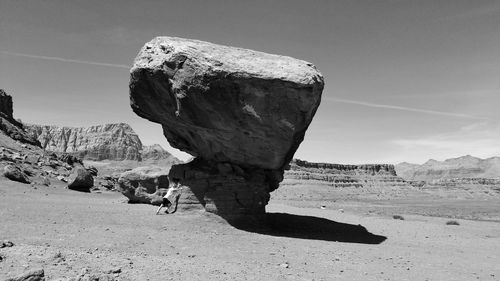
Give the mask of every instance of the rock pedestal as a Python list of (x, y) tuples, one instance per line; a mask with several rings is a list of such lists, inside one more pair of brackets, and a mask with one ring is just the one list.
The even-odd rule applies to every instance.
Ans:
[(324, 84), (322, 76), (312, 64), (289, 57), (269, 54), (245, 49), (218, 45), (201, 41), (169, 37), (159, 37), (144, 45), (131, 68), (130, 91), (131, 106), (135, 113), (144, 118), (162, 125), (163, 132), (171, 146), (192, 154), (198, 158), (192, 163), (173, 166), (169, 178), (178, 178), (192, 196), (185, 200), (181, 199), (179, 207), (198, 205), (211, 212), (230, 214), (263, 213), (271, 191), (277, 188), (282, 178), (284, 168), (293, 157), (319, 105)]

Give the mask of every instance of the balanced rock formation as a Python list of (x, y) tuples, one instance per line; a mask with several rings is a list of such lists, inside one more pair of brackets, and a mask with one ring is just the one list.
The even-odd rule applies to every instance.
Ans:
[[(169, 175), (170, 179), (176, 178), (198, 198), (198, 203), (210, 211), (225, 215), (252, 214), (262, 214), (269, 199), (269, 193), (277, 188), (283, 177), (283, 172), (303, 139), (306, 131), (319, 105), (324, 84), (322, 76), (311, 63), (284, 56), (275, 55), (239, 48), (218, 45), (201, 41), (169, 37), (159, 37), (145, 44), (138, 55), (131, 70), (130, 89), (131, 107), (137, 115), (162, 125), (164, 134), (172, 146), (189, 153), (198, 158), (191, 163), (173, 166)], [(181, 196), (180, 208), (184, 201)]]
[(43, 149), (56, 152), (63, 152), (78, 156), (83, 159), (100, 161), (101, 160), (141, 160), (141, 154), (142, 144), (138, 136), (128, 124), (123, 123), (113, 124), (99, 125), (88, 127), (63, 127), (57, 126), (27, 125), (27, 129), (31, 135), (37, 138), (40, 142)]
[(4, 90), (0, 89), (0, 131), (1, 131), (11, 138), (22, 143), (29, 144), (40, 147), (40, 144), (37, 139), (33, 137), (25, 131), (24, 125), (19, 121), (14, 119), (13, 114), (13, 104), (12, 97), (5, 92)]
[(139, 167), (123, 173), (118, 180), (118, 190), (129, 199), (129, 203), (144, 203), (158, 205), (162, 203), (162, 198), (166, 193), (169, 186), (168, 174), (168, 170), (157, 167)]

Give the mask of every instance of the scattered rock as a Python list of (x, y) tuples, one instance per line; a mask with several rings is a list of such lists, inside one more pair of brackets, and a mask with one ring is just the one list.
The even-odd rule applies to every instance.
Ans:
[(87, 167), (86, 169), (92, 176), (96, 177), (98, 175), (98, 171), (96, 167), (92, 166)]
[(393, 215), (393, 219), (400, 220), (404, 220), (404, 217), (400, 215)]
[(15, 165), (11, 164), (4, 167), (4, 171), (3, 173), (5, 177), (13, 181), (30, 184), (31, 182), (28, 177), (21, 168)]
[(35, 269), (24, 273), (15, 277), (6, 279), (6, 281), (45, 281), (44, 270), (42, 269)]
[(166, 192), (169, 185), (168, 174), (168, 170), (156, 167), (139, 167), (123, 173), (118, 180), (118, 190), (129, 199), (129, 203), (144, 203), (158, 205), (162, 204), (162, 198)]
[(460, 225), (458, 221), (452, 220), (449, 221), (448, 222), (447, 220), (446, 225), (458, 225), (456, 226)]
[(3, 240), (5, 241), (0, 241), (0, 248), (11, 247), (15, 246), (14, 245), (14, 243), (8, 240)]
[(68, 188), (74, 190), (80, 191), (89, 192), (91, 187), (93, 187), (94, 181), (92, 176), (90, 172), (88, 172), (85, 168), (80, 166), (75, 168), (72, 174), (68, 180)]
[(56, 177), (58, 180), (65, 182), (67, 182), (67, 180), (64, 176), (60, 176), (60, 175)]

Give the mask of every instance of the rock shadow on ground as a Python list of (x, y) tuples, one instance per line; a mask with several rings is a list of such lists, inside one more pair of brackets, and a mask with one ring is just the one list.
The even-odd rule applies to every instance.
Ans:
[(366, 228), (361, 225), (356, 225), (338, 222), (323, 218), (317, 217), (283, 213), (267, 213), (262, 220), (258, 223), (246, 220), (230, 220), (229, 223), (238, 229), (251, 232), (267, 235), (303, 239), (343, 242), (350, 243), (373, 244), (379, 244), (385, 241), (388, 237), (369, 233)]

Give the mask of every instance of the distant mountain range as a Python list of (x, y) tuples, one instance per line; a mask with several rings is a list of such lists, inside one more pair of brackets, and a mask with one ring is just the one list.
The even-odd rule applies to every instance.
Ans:
[(408, 181), (424, 181), (441, 180), (463, 178), (477, 178), (500, 179), (500, 157), (494, 157), (483, 159), (468, 155), (460, 157), (448, 159), (443, 161), (438, 161), (432, 159), (421, 165), (408, 163), (404, 162), (396, 165), (395, 168), (397, 175)]

